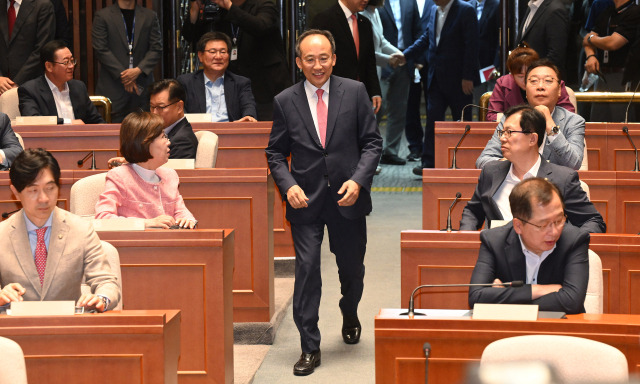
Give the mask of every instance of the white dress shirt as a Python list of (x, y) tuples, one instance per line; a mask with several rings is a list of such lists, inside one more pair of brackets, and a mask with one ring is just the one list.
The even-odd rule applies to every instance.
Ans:
[(437, 8), (436, 25), (436, 45), (439, 45), (440, 37), (442, 29), (448, 15), (450, 9), (453, 3), (453, 0), (451, 0), (446, 6), (442, 7), (438, 6)]
[(537, 11), (544, 0), (530, 0), (528, 4), (529, 9), (529, 13), (526, 19), (525, 19), (522, 31), (522, 35), (521, 38), (523, 36), (531, 21)]
[(49, 79), (45, 74), (45, 78), (52, 92), (53, 96), (56, 106), (57, 113), (59, 117), (63, 118), (64, 124), (70, 124), (75, 118), (72, 104), (70, 98), (68, 83), (66, 81), (64, 84), (64, 88), (61, 92)]
[[(16, 17), (17, 18), (21, 4), (22, 0), (16, 0), (14, 4), (14, 6)], [(7, 1), (7, 12), (9, 9), (10, 5), (10, 1), (8, 0)]]
[[(509, 221), (513, 218), (509, 202), (509, 196), (514, 187), (521, 181), (513, 172), (513, 164), (511, 164), (509, 171), (505, 179), (492, 198), (497, 205), (503, 217), (503, 220)], [(523, 180), (530, 178), (536, 177), (541, 163), (541, 157), (539, 155), (538, 159), (531, 169), (525, 173)]]
[(525, 257), (526, 265), (526, 273), (527, 277), (526, 284), (539, 284), (537, 279), (540, 266), (545, 259), (556, 249), (556, 244), (552, 249), (548, 251), (544, 251), (540, 256), (531, 251), (527, 249), (521, 239), (520, 235), (518, 235), (521, 245), (523, 253)]

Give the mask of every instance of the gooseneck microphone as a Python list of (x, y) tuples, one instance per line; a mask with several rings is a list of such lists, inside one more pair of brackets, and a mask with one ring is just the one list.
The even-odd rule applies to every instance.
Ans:
[[(627, 124), (628, 122), (628, 116), (629, 110), (639, 86), (640, 86), (640, 80), (639, 80), (634, 91), (630, 100), (626, 108), (625, 114), (625, 118), (624, 123)], [(638, 118), (638, 116), (635, 117)]]
[(412, 293), (410, 299), (408, 307), (408, 311), (400, 314), (401, 316), (406, 315), (410, 317), (418, 315), (425, 316), (425, 314), (415, 312), (414, 297), (416, 292), (424, 288), (431, 288), (454, 287), (514, 287), (521, 287), (525, 284), (520, 279), (515, 281), (495, 284), (494, 283), (474, 284), (433, 284), (421, 285), (415, 288)]
[(449, 169), (460, 169), (457, 167), (456, 154), (459, 146), (470, 130), (470, 125), (467, 124), (465, 127), (465, 130), (463, 134), (456, 145), (453, 152), (452, 165)]
[(88, 169), (95, 170), (97, 169), (96, 165), (95, 156), (95, 151), (91, 151), (82, 159), (77, 161), (77, 165), (79, 166), (83, 166), (86, 161), (90, 158), (92, 159), (91, 165), (92, 166)]
[(497, 113), (502, 113), (505, 111), (499, 111), (487, 108), (479, 105), (473, 104), (468, 104), (463, 107), (461, 117), (460, 122), (464, 122), (464, 113), (466, 108), (469, 107), (477, 107), (477, 108), (492, 112)]
[(425, 384), (428, 384), (428, 371), (429, 359), (431, 351), (431, 346), (429, 342), (425, 342), (423, 345), (423, 350), (425, 357), (426, 361), (425, 362)]
[(446, 228), (441, 230), (441, 231), (452, 232), (451, 215), (452, 208), (454, 207), (458, 200), (461, 196), (461, 192), (457, 192), (454, 200), (448, 209), (447, 224)]
[(634, 149), (635, 153), (635, 166), (633, 170), (631, 171), (635, 172), (639, 172), (640, 171), (638, 157), (638, 151), (628, 131), (628, 127), (624, 126), (622, 129), (623, 133), (625, 133), (628, 139), (632, 145)]
[(14, 213), (18, 212), (21, 209), (18, 209), (13, 211), (7, 212), (3, 212), (1, 215), (2, 219), (6, 219), (11, 215)]

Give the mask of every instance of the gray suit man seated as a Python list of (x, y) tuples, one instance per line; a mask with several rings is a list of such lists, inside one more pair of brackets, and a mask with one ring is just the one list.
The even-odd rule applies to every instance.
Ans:
[(506, 112), (501, 131), (496, 134), (500, 137), (502, 152), (507, 161), (495, 161), (487, 163), (480, 174), (474, 195), (463, 210), (460, 226), (461, 230), (479, 230), (486, 220), (490, 226), (491, 220), (511, 220), (513, 216), (509, 203), (509, 194), (516, 184), (522, 180), (534, 177), (542, 177), (554, 183), (559, 189), (563, 197), (568, 219), (570, 223), (588, 232), (598, 233), (607, 231), (602, 217), (589, 200), (581, 186), (577, 172), (569, 168), (551, 163), (543, 159), (539, 153), (545, 131), (545, 119), (542, 113), (527, 104), (509, 108)]
[[(541, 59), (532, 63), (527, 70), (525, 78), (526, 97), (529, 104), (544, 114), (546, 122), (544, 145), (539, 149), (544, 160), (548, 160), (552, 163), (564, 166), (578, 170), (583, 162), (584, 146), (585, 120), (580, 116), (557, 105), (561, 92), (559, 69), (549, 59)], [(477, 160), (476, 167), (481, 168), (492, 161), (503, 159), (500, 139), (498, 132), (503, 130), (504, 116), (497, 127), (496, 131)]]
[(589, 273), (588, 251), (590, 235), (566, 222), (566, 216), (560, 191), (550, 182), (541, 178), (532, 178), (519, 183), (513, 190), (509, 198), (514, 217), (513, 222), (501, 227), (484, 231), (480, 233), (481, 244), (477, 261), (471, 277), (471, 284), (495, 284), (519, 280), (525, 282), (525, 286), (504, 288), (492, 287), (470, 287), (469, 292), (469, 306), (473, 307), (475, 303), (526, 304), (538, 304), (541, 311), (560, 311), (570, 314), (583, 313)]
[(10, 118), (4, 113), (0, 112), (0, 170), (5, 170), (9, 168), (16, 157), (23, 149), (11, 126)]
[[(83, 219), (57, 207), (60, 178), (60, 169), (57, 162), (50, 153), (42, 149), (28, 149), (17, 156), (9, 172), (12, 192), (20, 201), (23, 208), (0, 224), (0, 278), (0, 306), (14, 301), (77, 300), (77, 306), (101, 312), (114, 308), (120, 299), (121, 293), (119, 282), (111, 269), (99, 239), (91, 224)], [(80, 294), (83, 278), (91, 288), (92, 293)]]

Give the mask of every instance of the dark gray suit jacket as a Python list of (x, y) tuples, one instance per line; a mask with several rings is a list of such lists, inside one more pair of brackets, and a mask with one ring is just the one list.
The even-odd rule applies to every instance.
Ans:
[(16, 18), (12, 35), (10, 40), (8, 35), (7, 12), (7, 0), (0, 0), (0, 37), (0, 76), (12, 79), (16, 84), (20, 85), (41, 75), (43, 71), (40, 62), (40, 50), (43, 45), (54, 38), (55, 28), (54, 8), (50, 0), (23, 0)]
[[(256, 104), (251, 89), (251, 82), (248, 78), (226, 71), (224, 75), (224, 85), (225, 101), (230, 122), (237, 120), (245, 116), (257, 117)], [(185, 113), (206, 113), (206, 99), (203, 69), (198, 71), (181, 75), (176, 80), (182, 85), (186, 92), (185, 109)]]
[[(3, 151), (7, 160), (9, 167), (13, 161), (23, 150), (23, 149), (11, 126), (10, 120), (8, 116), (0, 111), (0, 147)], [(0, 170), (6, 169), (1, 163), (0, 165)]]
[[(606, 231), (606, 225), (601, 215), (595, 208), (580, 185), (578, 173), (570, 168), (550, 163), (542, 159), (537, 177), (545, 178), (556, 185), (562, 194), (565, 202), (565, 211), (571, 224), (591, 233), (602, 233)], [(460, 223), (460, 230), (479, 230), (485, 220), (503, 220), (503, 217), (496, 203), (492, 198), (503, 182), (508, 174), (511, 162), (507, 161), (494, 161), (486, 164), (479, 176), (478, 183), (473, 196), (464, 209)]]
[(197, 150), (198, 142), (191, 125), (186, 118), (182, 118), (171, 130), (168, 135), (170, 142), (170, 159), (195, 159)]
[[(58, 114), (53, 94), (45, 78), (45, 75), (38, 77), (25, 83), (18, 88), (20, 114), (23, 116), (57, 116)], [(89, 98), (86, 86), (82, 81), (73, 79), (68, 81), (69, 93), (75, 118), (80, 119), (86, 124), (103, 124), (107, 122), (101, 116)], [(63, 119), (58, 117), (58, 124), (63, 124)]]
[[(531, 299), (531, 284), (515, 288), (473, 287), (469, 288), (469, 306), (473, 307), (475, 303), (526, 304), (538, 304), (541, 311), (561, 311), (570, 314), (583, 313), (589, 274), (588, 249), (590, 238), (589, 234), (567, 223), (564, 228), (553, 252), (542, 262), (537, 277), (538, 284), (561, 284), (562, 288), (557, 292), (551, 293), (534, 300)], [(511, 223), (504, 226), (480, 232), (481, 244), (478, 259), (472, 274), (470, 284), (492, 283), (496, 278), (504, 282), (519, 280), (526, 282), (526, 263), (519, 238)]]
[[(293, 209), (287, 201), (287, 219), (293, 223), (311, 223), (319, 216), (327, 193), (331, 193), (333, 200), (337, 202), (343, 197), (337, 193), (343, 183), (350, 179), (358, 183), (361, 187), (360, 194), (354, 205), (346, 207), (338, 207), (339, 212), (348, 219), (355, 219), (363, 216), (370, 212), (372, 208), (370, 193), (373, 177), (381, 154), (382, 142), (365, 86), (360, 82), (331, 75), (329, 87), (329, 98), (326, 139), (326, 148), (322, 146), (315, 127), (304, 87), (304, 80), (281, 92), (274, 100), (274, 120), (269, 142), (266, 152), (269, 166), (276, 184), (285, 202), (287, 190), (294, 185), (299, 185), (309, 199), (307, 209)], [(291, 155), (291, 170), (287, 159)]]

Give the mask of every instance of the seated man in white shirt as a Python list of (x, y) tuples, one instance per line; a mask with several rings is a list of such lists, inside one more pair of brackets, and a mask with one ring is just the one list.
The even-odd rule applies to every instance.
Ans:
[(605, 232), (606, 226), (601, 216), (590, 201), (581, 186), (577, 172), (567, 167), (554, 164), (543, 159), (539, 152), (539, 147), (542, 143), (546, 127), (546, 121), (543, 113), (528, 105), (520, 105), (508, 109), (505, 113), (502, 128), (497, 134), (500, 139), (502, 152), (507, 161), (494, 161), (487, 163), (480, 174), (474, 195), (464, 208), (460, 225), (461, 230), (479, 230), (486, 220), (490, 225), (492, 220), (512, 220), (509, 196), (514, 186), (522, 180), (535, 177), (545, 178), (556, 185), (564, 198), (566, 214), (570, 223), (588, 232), (596, 233)]
[(90, 100), (85, 84), (78, 80), (73, 79), (75, 69), (77, 62), (62, 40), (53, 40), (44, 45), (40, 51), (40, 58), (44, 71), (44, 75), (24, 83), (18, 89), (20, 112), (22, 116), (58, 116), (57, 124), (97, 124), (106, 123)]

